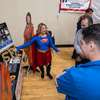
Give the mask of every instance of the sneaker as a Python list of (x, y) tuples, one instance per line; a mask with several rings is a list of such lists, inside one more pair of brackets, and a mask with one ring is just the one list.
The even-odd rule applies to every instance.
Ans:
[(50, 79), (54, 79), (53, 78), (51, 74), (47, 74), (47, 75)]

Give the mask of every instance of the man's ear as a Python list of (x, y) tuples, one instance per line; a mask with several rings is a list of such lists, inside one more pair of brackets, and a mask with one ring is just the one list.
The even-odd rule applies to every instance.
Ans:
[(93, 41), (90, 41), (89, 44), (89, 49), (91, 53), (95, 48), (95, 45)]

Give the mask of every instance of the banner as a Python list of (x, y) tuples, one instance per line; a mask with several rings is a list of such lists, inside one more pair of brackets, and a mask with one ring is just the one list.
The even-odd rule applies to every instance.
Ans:
[(73, 12), (84, 13), (88, 7), (89, 8), (90, 8), (91, 2), (91, 0), (60, 0), (59, 10), (59, 14), (61, 12)]

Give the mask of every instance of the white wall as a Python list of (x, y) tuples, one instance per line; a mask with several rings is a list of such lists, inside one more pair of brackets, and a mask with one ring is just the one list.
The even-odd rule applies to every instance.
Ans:
[(6, 22), (9, 30), (11, 34), (11, 36), (15, 45), (19, 45), (23, 44), (23, 35), (26, 24), (26, 16), (27, 12), (30, 12), (32, 16), (32, 22), (34, 26), (34, 32), (36, 32), (37, 26), (38, 24), (42, 22), (46, 24), (48, 27), (48, 29), (52, 31), (53, 35), (55, 38), (56, 45), (73, 44), (73, 41), (75, 36), (76, 28), (76, 24), (80, 15), (82, 15), (83, 14), (67, 13), (58, 13), (60, 0), (0, 0), (0, 23), (5, 22)]
[(93, 19), (95, 23), (100, 23), (100, 0), (92, 0), (91, 8), (94, 10), (93, 15)]

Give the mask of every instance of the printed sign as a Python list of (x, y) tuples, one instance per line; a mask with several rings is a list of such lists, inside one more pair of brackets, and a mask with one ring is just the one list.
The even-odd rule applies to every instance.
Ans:
[(0, 23), (0, 57), (1, 55), (0, 61), (1, 59), (2, 58), (4, 62), (9, 62), (10, 60), (10, 58), (15, 58), (13, 57), (17, 54), (13, 52), (14, 46), (10, 33), (7, 27), (6, 23), (2, 23), (1, 25)]
[(60, 13), (60, 11), (65, 12), (81, 12), (81, 13), (85, 12), (87, 8), (89, 8), (91, 4), (91, 0), (60, 0), (59, 11)]

